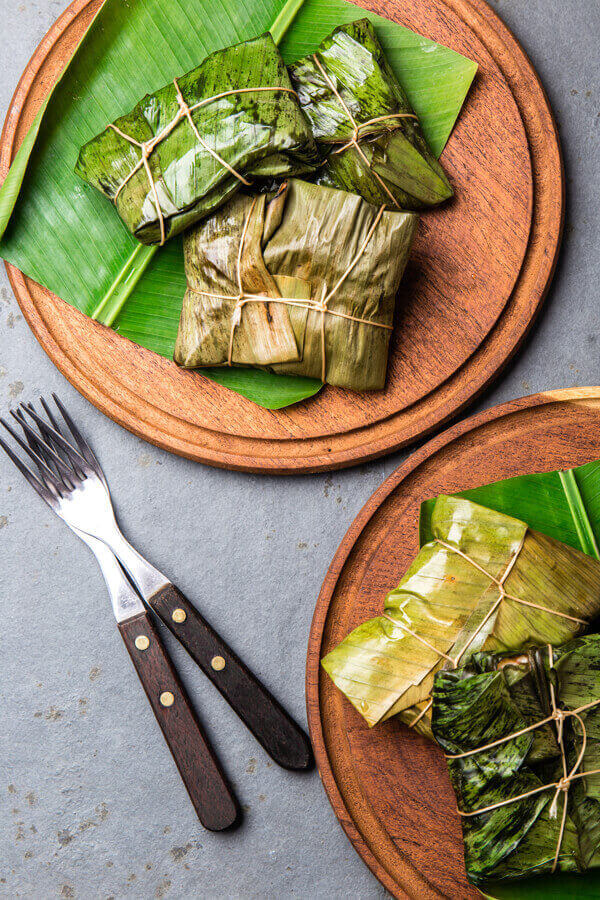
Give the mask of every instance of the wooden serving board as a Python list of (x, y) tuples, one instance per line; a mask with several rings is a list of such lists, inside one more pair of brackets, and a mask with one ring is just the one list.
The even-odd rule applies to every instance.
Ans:
[[(265, 410), (196, 373), (187, 372), (81, 315), (8, 265), (9, 276), (22, 311), (40, 344), (73, 385), (103, 412), (139, 436), (173, 452), (216, 466), (252, 471), (307, 472), (352, 465), (402, 447), (431, 431), (465, 407), (502, 369), (526, 335), (542, 303), (555, 266), (562, 230), (564, 206), (564, 178), (559, 143), (549, 104), (537, 76), (521, 47), (484, 0), (362, 0), (364, 5), (475, 60), (480, 67), (463, 112), (441, 159), (456, 189), (456, 199), (446, 207), (423, 216), (415, 250), (401, 290), (386, 391), (358, 394), (328, 387), (311, 400), (277, 412)], [(9, 110), (0, 147), (0, 179), (4, 176), (43, 99), (61, 71), (102, 0), (75, 0), (46, 35), (23, 74)]]
[(335, 812), (350, 840), (374, 874), (395, 897), (471, 900), (482, 895), (466, 882), (460, 822), (442, 754), (436, 746), (394, 720), (370, 729), (320, 667), (320, 659), (361, 622), (381, 613), (384, 596), (397, 584), (418, 551), (418, 518), (421, 501), (442, 493), (451, 493), (517, 475), (575, 467), (600, 457), (600, 386), (543, 393), (505, 404), (462, 422), (426, 444), (381, 485), (356, 518), (342, 542), (329, 569), (318, 600), (309, 639), (306, 681), (309, 726), (321, 777)]

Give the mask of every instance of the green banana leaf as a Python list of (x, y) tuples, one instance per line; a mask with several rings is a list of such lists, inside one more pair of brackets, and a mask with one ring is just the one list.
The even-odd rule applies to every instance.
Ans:
[[(573, 469), (543, 473), (528, 474), (496, 482), (461, 492), (455, 495), (522, 520), (533, 529), (565, 543), (595, 558), (600, 560), (600, 459)], [(434, 497), (420, 505), (419, 538), (421, 547), (431, 540), (432, 533), (431, 520), (436, 501)]]
[[(358, 391), (381, 389), (385, 385), (388, 351), (396, 297), (418, 224), (418, 215), (407, 212), (379, 212), (357, 195), (291, 178), (270, 200), (240, 194), (184, 236), (184, 254), (188, 281), (174, 357), (177, 364), (190, 368), (212, 365), (260, 365), (281, 372), (320, 377), (323, 371), (325, 382)], [(265, 297), (283, 297), (306, 305), (255, 302), (246, 304), (240, 319), (239, 290)], [(307, 301), (317, 302), (336, 285), (325, 314), (319, 309), (307, 309)], [(238, 256), (243, 234), (244, 246), (238, 271)], [(375, 282), (378, 286), (376, 297), (369, 287)]]
[[(322, 659), (322, 666), (371, 727), (395, 714), (410, 725), (429, 703), (435, 672), (448, 660), (464, 661), (474, 652), (519, 650), (523, 645), (560, 644), (584, 630), (582, 624), (566, 615), (589, 623), (600, 613), (600, 563), (570, 546), (528, 529), (527, 523), (460, 498), (439, 496), (431, 517), (431, 541), (423, 546), (397, 588), (386, 596), (384, 614), (362, 624)], [(431, 737), (430, 711), (422, 715), (416, 726), (421, 733)], [(494, 581), (506, 572), (510, 562), (512, 567), (504, 583), (508, 595), (499, 604), (500, 590)]]
[[(288, 64), (312, 50), (338, 24), (356, 19), (356, 6), (339, 0), (213, 0), (106, 0), (44, 105), (23, 144), (0, 191), (0, 255), (79, 310), (139, 344), (167, 357), (172, 356), (185, 284), (181, 243), (171, 242), (159, 251), (135, 242), (103, 196), (83, 184), (73, 171), (81, 146), (146, 94), (194, 68), (211, 52), (270, 30)], [(476, 65), (465, 58), (381, 17), (369, 14), (393, 68), (420, 119), (426, 139), (437, 156), (444, 147), (476, 71)], [(206, 369), (203, 373), (266, 407), (279, 408), (316, 393), (321, 385), (319, 381), (252, 370)]]
[[(290, 75), (319, 146), (327, 156), (324, 166), (318, 170), (318, 183), (356, 192), (373, 205), (396, 209), (420, 210), (438, 205), (451, 197), (453, 192), (444, 171), (427, 144), (409, 101), (387, 61), (372, 24), (365, 18), (337, 28), (320, 45), (316, 53), (308, 55), (290, 67)], [(355, 127), (359, 128), (357, 143), (353, 144)]]
[[(557, 707), (569, 711), (600, 699), (600, 635), (589, 635), (552, 649), (552, 662), (546, 647), (510, 658), (485, 653), (475, 654), (464, 668), (437, 672), (434, 686), (433, 733), (448, 755), (461, 754), (499, 740), (547, 718), (551, 710), (550, 685), (554, 686)], [(511, 879), (551, 872), (560, 832), (563, 804), (567, 798), (567, 816), (557, 872), (587, 872), (600, 866), (600, 776), (591, 776), (571, 782), (567, 797), (561, 793), (556, 818), (549, 816), (555, 790), (544, 791), (479, 815), (462, 818), (467, 873), (478, 885), (489, 879)], [(459, 759), (448, 759), (448, 767), (460, 810), (471, 812), (559, 780), (563, 773), (560, 750), (553, 725), (546, 725), (491, 748)], [(569, 772), (583, 751), (579, 772), (600, 769), (600, 706), (581, 713), (587, 735), (584, 744), (582, 727), (571, 717), (564, 721), (563, 738)], [(514, 896), (522, 897), (519, 886), (513, 886)], [(546, 740), (538, 741), (542, 729)], [(553, 879), (544, 879), (550, 886)]]
[[(259, 186), (267, 180), (311, 173), (321, 161), (310, 127), (293, 92), (289, 74), (270, 32), (212, 53), (197, 68), (140, 100), (134, 108), (83, 146), (74, 171), (111, 200), (129, 231), (144, 244), (161, 244), (212, 213), (241, 188), (243, 181)], [(141, 145), (155, 139), (159, 141), (144, 167)], [(182, 100), (186, 103), (189, 120), (183, 117)]]

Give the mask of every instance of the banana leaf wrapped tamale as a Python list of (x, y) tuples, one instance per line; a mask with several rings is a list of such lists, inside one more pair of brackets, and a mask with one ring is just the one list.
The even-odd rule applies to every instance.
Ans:
[(359, 626), (321, 661), (325, 670), (371, 726), (396, 714), (419, 732), (431, 736), (431, 691), (436, 670), (458, 666), (479, 650), (506, 652), (549, 642), (558, 645), (580, 633), (600, 610), (600, 562), (551, 538), (530, 530), (525, 523), (458, 497), (439, 496), (431, 517), (432, 541), (424, 545), (397, 588), (386, 596), (384, 614)]
[(184, 236), (184, 255), (188, 287), (184, 298), (174, 356), (176, 363), (187, 368), (224, 365), (265, 367), (280, 373), (311, 376), (336, 385), (357, 390), (382, 389), (384, 384), (396, 296), (417, 226), (416, 214), (378, 211), (356, 195), (292, 179), (270, 200), (263, 195), (253, 197), (240, 193), (214, 215)]
[(81, 149), (75, 172), (111, 199), (126, 226), (144, 244), (154, 244), (171, 237), (213, 211), (243, 186), (260, 180), (310, 172), (319, 159), (308, 121), (299, 106), (285, 66), (270, 33), (213, 53), (192, 71), (140, 101), (132, 111), (118, 119)]
[(477, 652), (464, 667), (435, 674), (432, 731), (446, 753), (450, 776), (456, 793), (462, 821), (467, 872), (474, 883), (526, 877), (547, 873), (583, 871), (600, 867), (600, 634), (579, 637), (560, 647), (545, 646), (513, 657)]
[(291, 77), (320, 149), (328, 155), (318, 177), (319, 183), (332, 185), (357, 193), (374, 205), (385, 204), (392, 209), (422, 209), (440, 204), (452, 196), (453, 191), (441, 166), (428, 147), (413, 109), (388, 62), (371, 23), (365, 18), (337, 28), (323, 41), (318, 50), (290, 67)]

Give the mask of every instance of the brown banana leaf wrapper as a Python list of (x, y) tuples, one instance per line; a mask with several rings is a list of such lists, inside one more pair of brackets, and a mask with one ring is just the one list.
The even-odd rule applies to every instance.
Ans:
[[(582, 631), (600, 612), (600, 562), (558, 541), (530, 530), (525, 523), (458, 497), (439, 496), (430, 519), (433, 540), (423, 546), (397, 588), (386, 596), (384, 614), (360, 625), (322, 660), (323, 668), (371, 726), (398, 714), (402, 720), (431, 738), (431, 709), (415, 721), (431, 703), (431, 692), (436, 671), (453, 666), (448, 657), (463, 665), (475, 651), (506, 652), (548, 643), (560, 645)], [(498, 602), (502, 591), (492, 579), (500, 580), (512, 561), (512, 568), (503, 585), (507, 594), (534, 605), (528, 606), (507, 597)], [(460, 550), (468, 559), (453, 551)]]
[[(396, 297), (416, 230), (418, 217), (410, 213), (380, 212), (356, 195), (292, 179), (271, 199), (241, 194), (183, 238), (187, 283), (174, 355), (175, 362), (188, 369), (209, 366), (260, 366), (276, 372), (321, 378), (325, 358), (325, 382), (359, 391), (384, 388)], [(248, 302), (242, 307), (238, 325), (234, 324), (239, 300), (238, 260), (244, 294), (299, 301), (299, 305), (274, 302)], [(303, 304), (317, 302), (348, 273), (329, 301), (327, 314)], [(325, 357), (322, 343), (324, 325)]]
[[(478, 750), (479, 752), (446, 761), (460, 810), (476, 814), (462, 817), (467, 874), (475, 884), (553, 873), (585, 871), (600, 867), (600, 775), (592, 774), (572, 780), (566, 793), (561, 791), (553, 816), (552, 807), (556, 792), (553, 787), (522, 798), (522, 794), (557, 782), (564, 773), (555, 722), (512, 736), (546, 719), (551, 711), (551, 688), (557, 708), (567, 712), (577, 710), (600, 699), (600, 634), (579, 637), (559, 647), (543, 647), (512, 657), (477, 652), (463, 668), (437, 672), (434, 685), (433, 724), (434, 736), (449, 757)], [(580, 713), (581, 721), (567, 715), (563, 723), (562, 738), (568, 772), (591, 773), (600, 769), (600, 705), (595, 705)], [(511, 798), (518, 798), (488, 812), (476, 812)], [(564, 831), (561, 836), (563, 806), (567, 803)], [(487, 745), (503, 740), (495, 748)]]
[[(182, 96), (189, 107), (220, 94), (253, 88), (281, 88), (286, 90), (231, 93), (190, 112), (195, 130), (186, 117), (151, 151), (148, 161), (168, 239), (209, 214), (241, 188), (243, 182), (223, 165), (223, 161), (248, 182), (311, 172), (319, 162), (317, 149), (307, 120), (300, 108), (283, 61), (271, 35), (264, 35), (218, 51), (209, 56), (195, 69), (177, 80)], [(77, 174), (108, 197), (131, 233), (144, 244), (161, 242), (161, 224), (153, 188), (143, 166), (124, 184), (141, 157), (141, 149), (109, 127), (82, 148), (76, 167)], [(133, 110), (115, 121), (119, 131), (140, 143), (151, 141), (173, 121), (180, 110), (176, 88), (172, 83), (142, 99)]]
[[(318, 146), (327, 156), (326, 163), (317, 173), (317, 182), (355, 192), (374, 205), (386, 204), (387, 208), (419, 210), (438, 205), (453, 196), (453, 190), (442, 167), (430, 150), (410, 103), (388, 62), (372, 25), (366, 18), (337, 28), (322, 42), (317, 51), (289, 67), (290, 75), (304, 111), (310, 121)], [(355, 124), (364, 126), (359, 131), (356, 145), (347, 146), (355, 134)], [(401, 113), (404, 118), (388, 118)]]

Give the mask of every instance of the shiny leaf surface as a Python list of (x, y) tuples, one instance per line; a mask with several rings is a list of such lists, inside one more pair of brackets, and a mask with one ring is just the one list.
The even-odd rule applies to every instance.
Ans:
[[(409, 100), (388, 63), (372, 24), (365, 18), (337, 28), (320, 44), (318, 50), (290, 66), (291, 77), (320, 148), (326, 156), (325, 166), (319, 170), (318, 182), (358, 193), (373, 205), (386, 205), (388, 209), (418, 210), (437, 205), (451, 197), (453, 192), (445, 174), (426, 142)], [(359, 142), (349, 145), (356, 137)]]
[[(161, 218), (166, 240), (214, 212), (243, 185), (242, 178), (250, 184), (265, 179), (309, 173), (319, 164), (318, 152), (308, 124), (293, 93), (289, 75), (270, 33), (213, 53), (195, 69), (144, 98), (133, 109), (84, 145), (77, 160), (76, 173), (112, 201), (128, 230), (145, 245), (162, 242)], [(158, 140), (148, 159), (149, 175), (142, 164), (142, 150), (137, 144)], [(182, 97), (190, 116), (179, 119)]]

